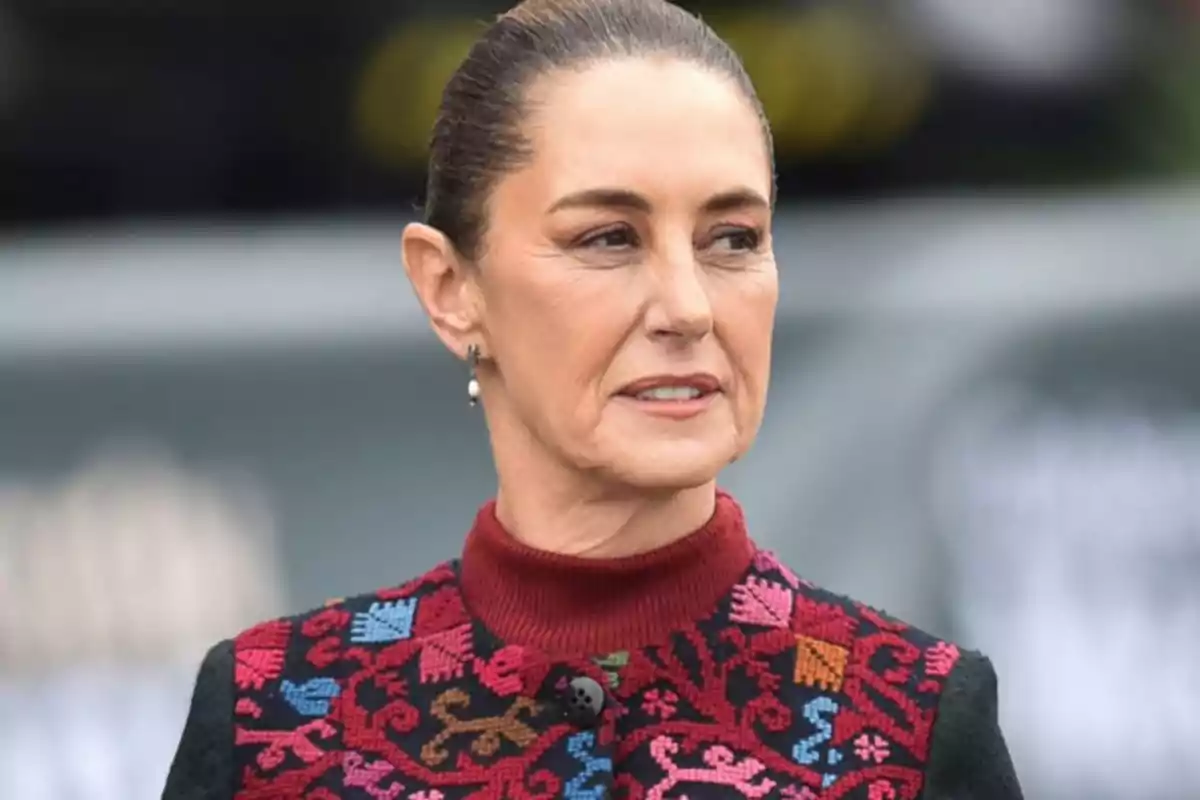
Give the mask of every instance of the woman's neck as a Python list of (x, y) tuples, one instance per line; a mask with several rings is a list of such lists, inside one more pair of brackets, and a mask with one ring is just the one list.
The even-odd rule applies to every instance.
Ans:
[(592, 559), (613, 559), (646, 553), (666, 546), (701, 528), (714, 515), (716, 487), (714, 480), (696, 487), (677, 489), (635, 487), (595, 470), (580, 469), (546, 447), (519, 419), (502, 393), (492, 395), (484, 408), (498, 482), (494, 516), (513, 538), (534, 550)]
[(650, 493), (632, 489), (610, 492), (557, 488), (553, 484), (525, 481), (507, 483), (501, 479), (496, 501), (496, 519), (517, 539), (533, 549), (585, 558), (619, 558), (648, 552), (667, 546), (700, 528), (713, 516), (715, 505), (715, 482), (688, 489)]

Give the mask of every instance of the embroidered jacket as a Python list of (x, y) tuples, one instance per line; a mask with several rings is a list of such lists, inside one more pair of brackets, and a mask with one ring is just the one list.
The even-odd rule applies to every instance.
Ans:
[(164, 794), (165, 800), (450, 800), (783, 798), (787, 800), (1019, 800), (1021, 794), (996, 718), (996, 678), (988, 661), (847, 598), (816, 588), (748, 541), (737, 504), (722, 494), (714, 521), (684, 541), (644, 557), (592, 563), (527, 550), (501, 531), (490, 506), (482, 510), (461, 560), (444, 564), (402, 586), (333, 603), (322, 609), (259, 625), (211, 649), (201, 669), (188, 721)]

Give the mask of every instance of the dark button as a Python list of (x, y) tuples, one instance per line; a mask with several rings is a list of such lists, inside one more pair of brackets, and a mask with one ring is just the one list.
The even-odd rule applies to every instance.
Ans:
[(590, 677), (580, 676), (571, 680), (567, 691), (564, 713), (568, 720), (577, 725), (590, 727), (596, 725), (598, 721), (605, 702), (605, 692), (599, 683)]

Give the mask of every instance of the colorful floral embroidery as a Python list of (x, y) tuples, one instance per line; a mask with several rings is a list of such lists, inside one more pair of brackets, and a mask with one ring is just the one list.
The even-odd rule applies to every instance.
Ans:
[(666, 736), (659, 736), (650, 743), (650, 753), (666, 774), (646, 794), (647, 800), (663, 800), (667, 791), (683, 784), (705, 784), (727, 786), (738, 790), (745, 798), (764, 798), (775, 785), (773, 780), (757, 777), (765, 770), (765, 764), (752, 757), (738, 761), (733, 752), (723, 745), (714, 745), (706, 749), (703, 755), (704, 766), (682, 767), (673, 759), (682, 749), (674, 740)]
[(937, 677), (947, 677), (959, 658), (959, 650), (955, 645), (944, 642), (939, 642), (926, 649), (926, 674)]
[(374, 800), (394, 800), (404, 788), (401, 783), (393, 782), (384, 790), (379, 784), (395, 769), (383, 759), (367, 763), (361, 754), (349, 752), (343, 756), (344, 782), (347, 787), (363, 787)]
[(829, 691), (841, 691), (849, 652), (847, 648), (808, 636), (798, 636), (797, 641), (797, 652), (794, 676), (795, 683), (811, 687), (816, 687)]
[[(880, 613), (801, 581), (770, 554), (759, 552), (751, 569), (709, 615), (654, 646), (562, 660), (498, 640), (467, 614), (458, 586), (456, 563), (446, 564), (401, 587), (349, 599), (292, 619), (265, 623), (242, 634), (235, 644), (235, 751), (239, 781), (237, 800), (600, 800), (734, 796), (791, 800), (916, 800), (920, 793), (940, 691), (960, 657), (958, 650)], [(608, 691), (604, 709), (593, 729), (565, 718), (561, 694), (574, 677), (589, 676)]]
[(642, 705), (643, 709), (648, 715), (665, 720), (669, 719), (676, 714), (679, 697), (674, 691), (668, 690), (651, 689), (645, 694)]
[(568, 800), (604, 800), (607, 790), (603, 784), (589, 787), (589, 783), (598, 776), (603, 776), (612, 772), (612, 759), (607, 757), (598, 757), (592, 754), (595, 744), (595, 734), (590, 731), (584, 731), (573, 736), (568, 740), (567, 747), (569, 754), (583, 765), (583, 769), (570, 779), (564, 788), (564, 797)]
[(388, 602), (374, 602), (367, 611), (355, 614), (350, 641), (357, 643), (384, 643), (408, 638), (411, 634), (417, 598)]
[(614, 689), (620, 686), (620, 670), (628, 664), (629, 658), (629, 651), (617, 651), (601, 657), (593, 658), (594, 663), (602, 669), (605, 673), (609, 687)]
[(300, 714), (306, 716), (323, 716), (328, 714), (331, 700), (339, 694), (340, 689), (334, 679), (327, 677), (320, 677), (298, 684), (286, 679), (281, 682), (280, 690), (287, 702)]
[(733, 602), (730, 616), (733, 622), (780, 628), (789, 628), (793, 607), (793, 593), (791, 589), (776, 583), (751, 575), (742, 583), (733, 588)]
[(882, 764), (890, 754), (890, 749), (886, 740), (877, 735), (872, 736), (864, 734), (855, 739), (855, 751), (859, 758), (865, 761), (872, 761), (877, 764)]

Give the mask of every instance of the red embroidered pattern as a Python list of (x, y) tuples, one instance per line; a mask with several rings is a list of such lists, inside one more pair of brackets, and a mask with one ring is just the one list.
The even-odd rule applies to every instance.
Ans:
[[(236, 641), (235, 758), (239, 777), (238, 800), (528, 800), (622, 798), (633, 800), (694, 797), (915, 800), (921, 791), (939, 695), (959, 656), (958, 649), (862, 605), (813, 587), (764, 552), (712, 614), (654, 646), (557, 662), (534, 650), (499, 641), (468, 615), (458, 588), (456, 564), (450, 562), (399, 588), (353, 598), (289, 620), (266, 623), (243, 633)], [(590, 676), (608, 692), (601, 718), (591, 730), (565, 718), (563, 697), (571, 678)]]

